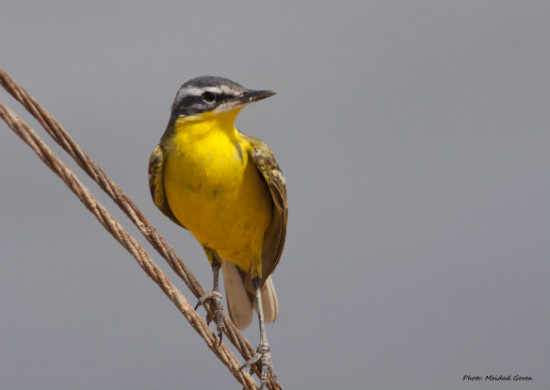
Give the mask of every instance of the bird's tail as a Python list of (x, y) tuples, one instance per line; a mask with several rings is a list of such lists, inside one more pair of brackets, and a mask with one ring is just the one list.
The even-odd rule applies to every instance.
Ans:
[[(250, 324), (252, 320), (255, 303), (254, 295), (247, 291), (245, 284), (246, 273), (242, 271), (234, 264), (223, 260), (222, 267), (229, 315), (237, 327), (242, 330), (247, 328)], [(278, 305), (276, 293), (272, 279), (268, 277), (261, 289), (264, 320), (267, 323), (271, 323), (276, 320), (278, 313)]]

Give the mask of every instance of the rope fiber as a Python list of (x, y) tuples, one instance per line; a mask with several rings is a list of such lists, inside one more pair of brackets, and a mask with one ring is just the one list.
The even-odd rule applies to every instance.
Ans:
[[(257, 389), (258, 385), (245, 370), (239, 371), (240, 365), (237, 359), (224, 343), (218, 343), (218, 339), (203, 319), (193, 308), (181, 292), (175, 287), (142, 247), (114, 218), (66, 165), (58, 158), (29, 125), (0, 101), (0, 116), (15, 133), (34, 150), (39, 157), (53, 172), (57, 174), (105, 228), (136, 260), (141, 267), (158, 285), (202, 338), (211, 350), (245, 389)], [(158, 253), (166, 260), (172, 269), (184, 282), (198, 300), (206, 291), (177, 254), (172, 246), (162, 237), (131, 200), (78, 145), (55, 119), (22, 87), (0, 66), (0, 85), (25, 107), (28, 112), (35, 117), (46, 131), (77, 163), (124, 212)], [(225, 313), (223, 313), (223, 332), (239, 352), (246, 362), (255, 354), (255, 349), (240, 332)], [(266, 385), (273, 390), (279, 387), (271, 375)], [(256, 364), (253, 371), (258, 375), (261, 371), (261, 364)], [(206, 309), (211, 312), (210, 306), (206, 304)]]

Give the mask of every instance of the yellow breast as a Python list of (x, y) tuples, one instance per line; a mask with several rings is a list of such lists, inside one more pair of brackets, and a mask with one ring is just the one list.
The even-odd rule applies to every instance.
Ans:
[(173, 213), (182, 224), (193, 233), (200, 243), (218, 251), (221, 256), (247, 271), (251, 261), (260, 259), (264, 234), (271, 220), (273, 204), (267, 186), (249, 156), (251, 146), (234, 127), (230, 117), (226, 124), (223, 117), (202, 121), (177, 121), (174, 134), (165, 144), (167, 155), (164, 170), (164, 182), (167, 200)]

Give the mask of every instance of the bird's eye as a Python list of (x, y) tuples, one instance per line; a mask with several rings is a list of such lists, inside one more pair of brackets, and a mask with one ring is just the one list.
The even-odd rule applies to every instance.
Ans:
[(207, 103), (211, 103), (215, 102), (216, 98), (215, 94), (211, 92), (207, 91), (205, 92), (203, 92), (201, 96), (202, 100)]

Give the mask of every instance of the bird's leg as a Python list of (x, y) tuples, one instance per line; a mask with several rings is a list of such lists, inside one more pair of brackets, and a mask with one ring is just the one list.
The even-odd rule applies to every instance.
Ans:
[(222, 295), (219, 289), (219, 271), (222, 263), (217, 260), (214, 257), (211, 263), (213, 274), (213, 289), (200, 297), (195, 307), (195, 310), (202, 305), (208, 300), (212, 302), (212, 307), (206, 318), (208, 324), (212, 321), (214, 316), (217, 316), (216, 322), (219, 340), (218, 345), (221, 344), (223, 333), (223, 312)]
[(268, 369), (271, 374), (273, 379), (279, 388), (283, 389), (276, 380), (276, 376), (273, 367), (271, 357), (270, 346), (267, 338), (264, 321), (262, 301), (261, 298), (261, 279), (257, 277), (253, 279), (253, 283), (255, 290), (255, 297), (259, 321), (260, 331), (260, 341), (255, 355), (240, 367), (239, 371), (246, 367), (250, 367), (252, 372), (252, 367), (256, 362), (260, 361), (262, 366), (260, 379), (261, 381), (260, 390), (266, 389), (267, 375)]

